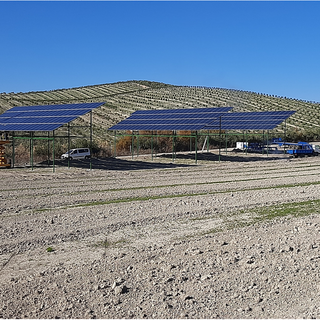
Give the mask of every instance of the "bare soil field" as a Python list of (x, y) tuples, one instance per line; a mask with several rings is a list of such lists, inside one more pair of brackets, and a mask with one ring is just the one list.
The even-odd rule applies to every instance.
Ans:
[(57, 161), (56, 171), (46, 167), (5, 169), (0, 171), (2, 189), (0, 195), (0, 318), (245, 318), (320, 318), (320, 220), (319, 215), (320, 193), (320, 157), (291, 159), (283, 155), (272, 156), (230, 155), (219, 162), (200, 155), (198, 166), (186, 156), (172, 163), (165, 157), (159, 157), (152, 161), (143, 156), (133, 159), (93, 160), (93, 170), (88, 170), (88, 162), (74, 161), (69, 169), (65, 163)]

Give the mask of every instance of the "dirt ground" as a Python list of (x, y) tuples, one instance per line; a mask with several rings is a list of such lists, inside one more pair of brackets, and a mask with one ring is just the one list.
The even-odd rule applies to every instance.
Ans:
[(292, 159), (285, 155), (265, 156), (230, 154), (218, 162), (216, 156), (199, 155), (198, 165), (189, 157), (179, 157), (174, 163), (167, 157), (158, 157), (151, 161), (147, 157), (100, 160), (95, 158), (89, 171), (89, 161), (73, 161), (71, 168), (58, 160), (55, 172), (50, 167), (20, 168), (0, 170), (2, 189), (0, 196), (0, 318), (257, 318), (320, 318), (320, 221), (319, 217), (320, 189), (320, 157)]

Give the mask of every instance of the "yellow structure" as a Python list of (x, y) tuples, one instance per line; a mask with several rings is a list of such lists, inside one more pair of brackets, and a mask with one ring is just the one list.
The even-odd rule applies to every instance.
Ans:
[(0, 167), (9, 167), (12, 165), (9, 163), (7, 163), (7, 159), (5, 157), (5, 146), (3, 145), (8, 144), (11, 142), (9, 141), (1, 141), (0, 139)]

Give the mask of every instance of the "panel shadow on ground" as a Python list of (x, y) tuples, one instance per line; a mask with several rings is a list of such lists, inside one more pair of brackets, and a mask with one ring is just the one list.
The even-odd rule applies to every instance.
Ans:
[[(189, 167), (195, 164), (164, 163), (160, 163), (155, 161), (146, 161), (128, 160), (109, 157), (111, 158), (104, 158), (94, 159), (96, 158), (91, 159), (91, 165), (92, 169), (101, 170), (115, 170), (124, 171), (139, 170), (160, 169), (164, 169), (184, 167)], [(75, 168), (90, 169), (90, 159), (84, 159), (82, 160), (73, 160), (69, 162), (69, 165), (67, 160), (55, 160), (55, 167), (68, 167), (68, 164), (71, 168)], [(48, 166), (48, 162), (45, 161), (37, 165), (44, 166)], [(52, 161), (50, 161), (49, 166), (53, 165)]]
[[(263, 161), (267, 161), (279, 159), (288, 159), (288, 155), (280, 154), (268, 154), (270, 155), (264, 154), (265, 155), (260, 154), (256, 154), (248, 153), (249, 154), (242, 153), (238, 153), (230, 152), (229, 154), (223, 153), (220, 154), (220, 161), (235, 162), (240, 162)], [(219, 153), (203, 152), (205, 153), (197, 153), (197, 161), (210, 161), (214, 162), (219, 161)], [(176, 161), (183, 160), (195, 161), (195, 153), (190, 153), (184, 154), (180, 153), (175, 155)], [(168, 154), (163, 154), (161, 155), (157, 155), (157, 157), (169, 159), (172, 159), (172, 155)]]

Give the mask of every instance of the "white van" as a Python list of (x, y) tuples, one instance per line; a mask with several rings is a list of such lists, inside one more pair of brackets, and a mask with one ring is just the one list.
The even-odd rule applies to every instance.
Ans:
[(76, 149), (72, 149), (61, 155), (61, 159), (70, 159), (68, 160), (77, 159), (88, 159), (91, 157), (90, 150), (89, 148), (78, 148)]

